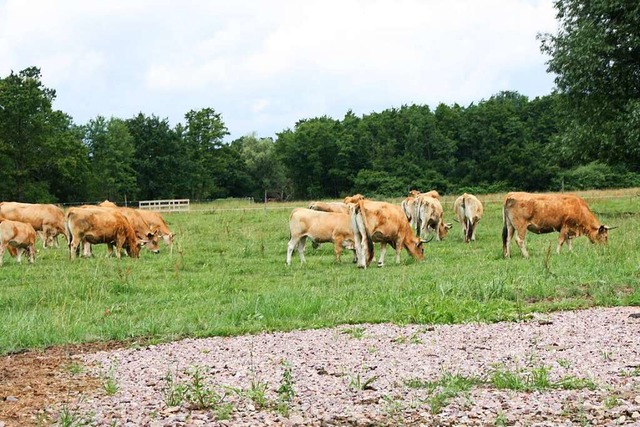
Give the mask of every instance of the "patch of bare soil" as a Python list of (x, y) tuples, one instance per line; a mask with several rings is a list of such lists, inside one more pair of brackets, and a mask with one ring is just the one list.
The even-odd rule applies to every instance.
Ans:
[[(94, 392), (100, 386), (97, 378), (89, 374), (74, 356), (101, 351), (115, 350), (129, 344), (122, 342), (106, 342), (52, 347), (44, 350), (35, 350), (13, 354), (0, 358), (0, 426), (24, 426), (47, 425), (52, 423), (51, 409), (60, 405), (69, 404), (78, 400), (79, 396)], [(78, 367), (81, 372), (74, 372), (74, 366)]]

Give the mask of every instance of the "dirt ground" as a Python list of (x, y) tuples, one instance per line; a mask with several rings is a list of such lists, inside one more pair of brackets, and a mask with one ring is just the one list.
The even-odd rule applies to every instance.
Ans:
[(84, 371), (77, 372), (74, 368), (78, 363), (72, 359), (73, 355), (126, 347), (129, 343), (121, 342), (108, 342), (52, 347), (45, 350), (34, 350), (0, 357), (0, 426), (6, 427), (19, 426), (35, 426), (50, 425), (52, 418), (48, 409), (52, 403), (63, 403), (75, 401), (79, 394), (98, 388), (100, 384), (95, 377), (91, 377)]

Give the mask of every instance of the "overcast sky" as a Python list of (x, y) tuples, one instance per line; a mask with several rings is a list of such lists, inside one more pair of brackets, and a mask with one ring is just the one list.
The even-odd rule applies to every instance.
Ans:
[(436, 107), (439, 103), (469, 105), (503, 90), (513, 90), (532, 98), (551, 93), (554, 77), (546, 73), (546, 57), (541, 54), (536, 33), (557, 31), (552, 0), (113, 0), (0, 0), (0, 74), (1, 78), (30, 66), (40, 66), (44, 85), (58, 91), (54, 107), (71, 115), (79, 125), (99, 115), (127, 119), (140, 112), (168, 119), (172, 126), (182, 121), (187, 111), (210, 107), (220, 113), (230, 133), (229, 141), (254, 132), (262, 138), (295, 126), (296, 120), (326, 115), (340, 120), (350, 108), (357, 116), (414, 103)]

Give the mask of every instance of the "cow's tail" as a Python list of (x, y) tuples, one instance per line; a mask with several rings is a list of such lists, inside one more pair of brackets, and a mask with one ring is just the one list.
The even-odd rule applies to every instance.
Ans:
[(69, 254), (70, 257), (73, 243), (73, 234), (71, 224), (71, 220), (70, 216), (73, 215), (68, 212), (65, 216), (64, 222), (65, 228), (65, 235), (67, 238), (67, 243)]
[(467, 200), (466, 194), (464, 194), (462, 201), (462, 207), (464, 215), (464, 220), (466, 228), (466, 232), (465, 239), (466, 242), (470, 242), (472, 238), (474, 229), (474, 225), (472, 217), (473, 213), (469, 210)]
[(502, 234), (503, 248), (507, 247), (508, 241), (507, 243), (508, 237), (508, 221), (506, 207), (506, 201), (503, 207), (503, 227)]
[(365, 240), (367, 250), (365, 263), (365, 267), (369, 265), (374, 257), (374, 247), (372, 239), (368, 231), (366, 220), (366, 214), (364, 208), (364, 201), (360, 200), (354, 208), (354, 217), (353, 217), (356, 229), (353, 230), (356, 232)]

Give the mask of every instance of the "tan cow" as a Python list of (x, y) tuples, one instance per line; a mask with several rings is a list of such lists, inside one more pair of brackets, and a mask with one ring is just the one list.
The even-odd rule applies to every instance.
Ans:
[(444, 213), (443, 208), (439, 200), (433, 197), (429, 196), (425, 194), (420, 195), (416, 198), (417, 202), (417, 235), (424, 237), (428, 231), (433, 231), (437, 240), (440, 241), (444, 239), (448, 233), (448, 230), (453, 226), (449, 223), (445, 223), (443, 217)]
[(463, 235), (465, 243), (476, 240), (476, 228), (479, 221), (483, 215), (483, 206), (479, 199), (472, 194), (464, 193), (455, 200), (454, 205), (454, 211), (456, 216), (462, 227)]
[(137, 209), (137, 210), (145, 221), (147, 222), (152, 232), (157, 232), (158, 236), (162, 238), (165, 244), (171, 248), (175, 235), (175, 233), (170, 230), (166, 222), (162, 216), (159, 212), (145, 210), (141, 209)]
[(134, 230), (135, 233), (140, 242), (144, 242), (145, 247), (152, 252), (156, 254), (159, 253), (158, 236), (158, 231), (152, 229), (148, 222), (145, 219), (141, 211), (133, 208), (123, 207), (119, 207), (108, 201), (104, 201), (97, 206), (109, 209), (115, 209), (125, 216)]
[(386, 251), (386, 245), (390, 244), (396, 251), (396, 263), (400, 263), (400, 253), (403, 247), (416, 259), (420, 260), (424, 258), (422, 242), (414, 233), (400, 206), (385, 202), (372, 201), (360, 199), (357, 203), (350, 203), (351, 221), (355, 243), (358, 267), (365, 268), (370, 264), (374, 257), (373, 242), (380, 242), (380, 255), (378, 261), (378, 266), (383, 267)]
[(309, 204), (308, 208), (313, 210), (338, 213), (349, 214), (349, 210), (346, 204), (342, 202), (326, 202), (314, 201)]
[(45, 248), (53, 246), (56, 238), (60, 234), (65, 234), (64, 217), (64, 212), (58, 207), (52, 204), (36, 204), (13, 202), (2, 202), (0, 205), (0, 216), (10, 220), (28, 223), (38, 232), (42, 232), (43, 247)]
[(69, 240), (68, 245), (70, 258), (74, 259), (81, 243), (84, 248), (84, 256), (90, 256), (89, 244), (97, 244), (106, 243), (108, 247), (108, 254), (112, 255), (114, 245), (116, 249), (116, 257), (120, 258), (122, 249), (126, 250), (129, 257), (139, 258), (139, 242), (133, 229), (126, 217), (115, 208), (88, 207), (73, 207), (68, 209), (65, 218), (65, 223)]
[[(161, 237), (166, 245), (171, 247), (176, 233), (171, 232), (166, 222), (160, 213), (158, 212), (141, 209), (135, 209), (142, 217), (144, 221), (146, 221), (150, 228), (151, 232), (157, 232), (158, 236)], [(119, 208), (116, 204), (108, 200), (105, 200), (98, 205), (102, 207), (106, 207)]]
[(435, 190), (431, 190), (425, 193), (421, 193), (420, 191), (416, 190), (411, 190), (408, 195), (401, 203), (401, 207), (406, 216), (410, 223), (412, 228), (418, 233), (421, 231), (418, 229), (419, 209), (419, 197), (431, 197), (438, 200), (440, 199), (439, 193)]
[(7, 249), (12, 256), (16, 256), (16, 261), (20, 264), (22, 253), (26, 250), (29, 256), (29, 263), (34, 263), (35, 259), (35, 248), (36, 232), (32, 224), (0, 218), (0, 267), (3, 263), (4, 250)]
[(503, 254), (505, 258), (510, 256), (510, 243), (515, 231), (517, 243), (525, 259), (529, 257), (525, 244), (525, 238), (527, 230), (537, 234), (560, 232), (556, 252), (559, 254), (563, 244), (566, 240), (570, 251), (572, 250), (572, 239), (578, 236), (586, 235), (592, 243), (607, 243), (608, 237), (608, 230), (612, 228), (601, 224), (589, 208), (586, 202), (580, 197), (570, 194), (534, 194), (522, 192), (511, 192), (506, 195), (503, 207)]
[(350, 216), (342, 213), (326, 212), (302, 208), (296, 208), (291, 212), (289, 221), (290, 233), (290, 239), (288, 243), (286, 263), (290, 266), (293, 251), (297, 248), (301, 262), (305, 263), (304, 251), (307, 237), (317, 243), (333, 242), (336, 261), (340, 262), (342, 252), (343, 248), (354, 250), (354, 239), (351, 224)]

